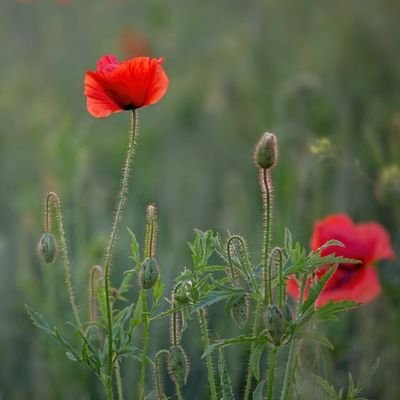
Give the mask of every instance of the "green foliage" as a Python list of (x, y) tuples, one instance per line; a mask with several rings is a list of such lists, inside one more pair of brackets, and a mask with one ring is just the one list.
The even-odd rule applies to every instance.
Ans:
[(375, 373), (379, 365), (379, 359), (374, 364), (359, 383), (355, 384), (352, 376), (349, 372), (348, 377), (348, 381), (347, 392), (345, 395), (343, 387), (337, 392), (334, 387), (325, 380), (321, 376), (313, 375), (313, 378), (317, 384), (323, 391), (324, 399), (331, 400), (369, 400), (361, 395), (362, 391), (364, 390), (366, 385), (370, 380)]

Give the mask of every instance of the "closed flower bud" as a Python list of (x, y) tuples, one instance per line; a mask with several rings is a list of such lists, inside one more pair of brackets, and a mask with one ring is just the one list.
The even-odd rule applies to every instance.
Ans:
[(172, 380), (179, 386), (183, 386), (186, 384), (190, 369), (190, 366), (188, 358), (183, 348), (179, 345), (172, 345), (169, 351), (168, 364), (168, 372)]
[(232, 301), (230, 305), (230, 314), (231, 318), (235, 320), (235, 321), (241, 330), (245, 325), (248, 319), (249, 313), (249, 304), (247, 296), (243, 293), (242, 295), (235, 297)]
[(177, 285), (180, 285), (178, 286), (177, 286), (174, 295), (174, 300), (178, 303), (183, 305), (191, 302), (191, 293), (190, 295), (191, 283), (189, 282), (183, 282)]
[(56, 259), (57, 255), (57, 242), (53, 234), (49, 233), (50, 232), (45, 232), (41, 237), (38, 244), (38, 253), (40, 257), (43, 261), (44, 263), (49, 264), (53, 262)]
[(152, 258), (146, 258), (143, 262), (140, 269), (139, 276), (139, 284), (140, 288), (144, 289), (148, 289), (152, 288), (155, 284), (159, 276), (159, 268), (156, 259)]
[(275, 135), (271, 133), (265, 132), (262, 136), (258, 142), (255, 149), (255, 154), (254, 156), (256, 165), (262, 169), (268, 169), (272, 167), (276, 164), (278, 155), (277, 144), (277, 140)]
[(282, 340), (285, 333), (287, 325), (283, 314), (275, 304), (269, 304), (266, 311), (265, 316), (265, 324), (271, 340), (275, 346), (279, 346), (282, 344)]

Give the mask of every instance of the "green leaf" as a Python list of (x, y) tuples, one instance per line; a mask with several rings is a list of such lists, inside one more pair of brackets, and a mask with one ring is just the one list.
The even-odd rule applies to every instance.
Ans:
[(360, 303), (352, 301), (341, 301), (337, 302), (329, 301), (328, 303), (314, 311), (312, 315), (312, 319), (323, 320), (328, 320), (337, 321), (338, 319), (336, 314), (352, 309), (358, 306)]
[(131, 253), (131, 257), (136, 268), (139, 264), (140, 266), (140, 254), (139, 245), (136, 238), (135, 234), (128, 228), (127, 229), (131, 237), (130, 249)]
[(322, 291), (328, 281), (335, 272), (337, 267), (338, 266), (332, 266), (320, 279), (316, 280), (312, 287), (309, 290), (308, 296), (306, 300), (303, 304), (301, 308), (301, 314), (304, 314), (315, 302), (319, 295)]
[(156, 302), (157, 302), (161, 299), (163, 292), (164, 286), (161, 277), (159, 277), (153, 287), (153, 295)]
[(134, 310), (133, 315), (130, 322), (130, 330), (132, 331), (139, 325), (143, 322), (143, 303), (139, 297)]
[(313, 377), (316, 384), (318, 384), (323, 391), (324, 393), (324, 397), (322, 397), (326, 400), (341, 400), (342, 396), (340, 393), (336, 393), (336, 392), (333, 386), (329, 384), (326, 380), (319, 376), (314, 374), (312, 374)]
[(265, 349), (265, 344), (263, 343), (258, 343), (254, 348), (252, 355), (251, 353), (250, 362), (251, 369), (253, 373), (258, 382), (260, 379), (260, 362), (262, 354)]
[(262, 335), (254, 336), (248, 336), (240, 335), (230, 339), (224, 339), (218, 340), (211, 344), (207, 346), (201, 358), (205, 358), (206, 356), (210, 354), (216, 349), (220, 347), (224, 347), (232, 345), (241, 344), (262, 343), (264, 344), (268, 342), (267, 337)]
[(113, 330), (114, 340), (119, 340), (124, 334), (125, 336), (125, 327), (131, 317), (134, 310), (135, 305), (133, 302), (132, 304), (122, 309), (116, 313), (113, 319)]
[(224, 355), (223, 350), (219, 349), (218, 360), (218, 370), (220, 377), (220, 384), (222, 395), (222, 399), (225, 400), (233, 400), (235, 399), (234, 395), (231, 381), (228, 370), (226, 364)]
[(48, 334), (53, 335), (53, 331), (49, 324), (44, 318), (41, 314), (37, 313), (34, 309), (29, 306), (25, 304), (25, 309), (26, 307), (27, 312), (31, 319), (34, 325)]
[(265, 384), (265, 380), (263, 380), (259, 382), (255, 389), (253, 393), (253, 400), (263, 400), (263, 391)]
[(192, 313), (199, 310), (199, 309), (204, 308), (221, 301), (225, 300), (229, 298), (237, 292), (237, 290), (233, 291), (229, 290), (230, 291), (222, 290), (220, 291), (212, 291), (207, 294), (207, 295), (194, 305), (192, 309)]
[(74, 362), (79, 362), (80, 360), (76, 358), (76, 357), (73, 353), (69, 352), (66, 352), (66, 355), (68, 359)]
[[(129, 345), (131, 346), (127, 346), (119, 351), (118, 355), (122, 357), (129, 357), (134, 359), (140, 362), (140, 364), (143, 360), (143, 353), (141, 349), (140, 349), (135, 346)], [(152, 366), (154, 368), (155, 366), (153, 362), (150, 357), (146, 356), (145, 359), (145, 363)]]
[(314, 342), (324, 346), (332, 350), (335, 349), (333, 345), (321, 332), (317, 331), (308, 331), (300, 329), (297, 329), (295, 335), (298, 338), (300, 338), (313, 341)]

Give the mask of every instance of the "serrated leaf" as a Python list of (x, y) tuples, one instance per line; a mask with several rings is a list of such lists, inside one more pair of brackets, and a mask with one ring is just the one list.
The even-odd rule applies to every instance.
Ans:
[(130, 248), (131, 253), (131, 257), (136, 268), (139, 264), (140, 266), (140, 248), (135, 235), (128, 227), (127, 229), (131, 237)]
[(338, 321), (337, 314), (341, 312), (347, 311), (358, 306), (360, 303), (352, 301), (342, 301), (336, 302), (330, 301), (324, 305), (313, 312), (312, 319), (323, 320), (327, 320)]
[(257, 380), (258, 381), (260, 381), (260, 362), (263, 351), (264, 352), (265, 348), (265, 344), (261, 343), (260, 343), (255, 346), (250, 358), (249, 363), (250, 361), (250, 366), (253, 374)]
[[(130, 357), (140, 362), (140, 364), (143, 360), (143, 354), (142, 350), (135, 346), (131, 345), (125, 347), (118, 352), (119, 357)], [(152, 366), (154, 368), (155, 366), (153, 362), (150, 357), (146, 356), (145, 359), (145, 363)]]
[(263, 395), (264, 389), (263, 391), (265, 384), (265, 380), (263, 380), (259, 382), (255, 389), (253, 393), (253, 400), (263, 400)]
[(314, 342), (324, 346), (332, 350), (334, 349), (334, 347), (332, 343), (320, 332), (316, 331), (309, 331), (298, 329), (297, 328), (295, 335), (297, 338), (301, 338), (306, 340), (310, 340)]
[(161, 299), (163, 292), (164, 286), (161, 277), (159, 277), (153, 287), (153, 295), (156, 302), (157, 302)]
[(30, 318), (35, 326), (50, 335), (53, 335), (53, 331), (49, 324), (44, 318), (41, 314), (37, 313), (34, 309), (29, 306), (25, 304), (25, 307)]
[(326, 380), (319, 376), (314, 374), (312, 374), (314, 380), (320, 387), (324, 392), (324, 399), (329, 400), (340, 400), (342, 396), (340, 392), (338, 394), (335, 390), (333, 386), (329, 384)]
[(238, 292), (228, 291), (212, 291), (207, 294), (207, 295), (194, 305), (192, 309), (192, 313), (201, 309), (209, 306), (218, 302), (225, 300), (229, 298), (235, 293)]
[(321, 293), (328, 281), (332, 276), (335, 272), (337, 268), (337, 266), (333, 266), (319, 279), (317, 280), (309, 290), (308, 296), (306, 300), (301, 307), (301, 314), (303, 314), (314, 304), (320, 293)]
[(232, 345), (241, 344), (262, 343), (266, 344), (268, 340), (266, 336), (261, 335), (255, 336), (248, 336), (240, 335), (230, 339), (224, 339), (218, 340), (211, 344), (207, 346), (201, 358), (205, 358), (206, 356), (210, 354), (216, 349), (220, 347), (224, 347)]
[(218, 360), (218, 370), (220, 377), (220, 384), (222, 395), (222, 399), (225, 400), (234, 400), (235, 398), (233, 392), (232, 384), (226, 364), (224, 355), (223, 350), (219, 349)]
[(139, 298), (134, 309), (133, 315), (130, 322), (130, 330), (133, 332), (134, 329), (143, 322), (143, 303), (140, 298)]

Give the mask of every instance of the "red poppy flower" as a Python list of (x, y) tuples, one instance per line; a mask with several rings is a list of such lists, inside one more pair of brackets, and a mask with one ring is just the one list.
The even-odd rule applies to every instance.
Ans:
[[(387, 231), (378, 223), (372, 221), (355, 225), (348, 216), (343, 214), (329, 216), (315, 224), (310, 243), (311, 250), (316, 250), (329, 240), (336, 239), (343, 243), (346, 247), (330, 246), (322, 251), (322, 256), (333, 254), (359, 260), (359, 264), (339, 264), (336, 271), (327, 283), (316, 302), (316, 306), (322, 306), (331, 300), (335, 301), (350, 300), (362, 303), (370, 302), (379, 295), (381, 289), (379, 281), (374, 265), (376, 261), (383, 259), (394, 259), (395, 257)], [(297, 280), (293, 277), (289, 279), (287, 288), (289, 294), (297, 299), (299, 295), (299, 286)], [(322, 266), (317, 273), (317, 278), (322, 277), (331, 266)]]
[(90, 114), (96, 117), (105, 117), (114, 112), (135, 109), (157, 103), (165, 95), (169, 82), (167, 76), (162, 66), (163, 58), (157, 59), (146, 57), (138, 57), (119, 63), (116, 57), (112, 55), (105, 55), (97, 62), (97, 71), (88, 71), (85, 76), (85, 94), (87, 98), (87, 108)]

